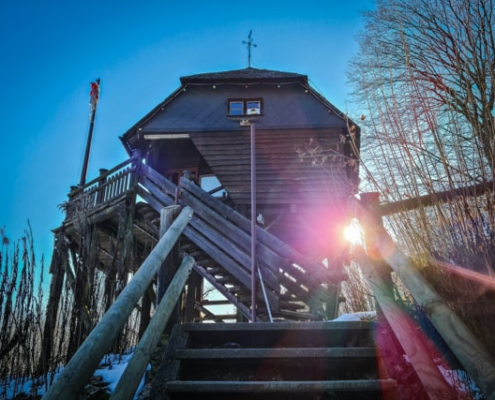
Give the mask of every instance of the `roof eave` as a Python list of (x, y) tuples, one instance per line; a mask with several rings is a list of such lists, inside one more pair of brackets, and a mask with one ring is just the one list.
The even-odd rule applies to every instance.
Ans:
[(129, 151), (128, 140), (132, 137), (139, 131), (140, 127), (147, 123), (151, 119), (169, 103), (177, 97), (181, 93), (185, 90), (186, 85), (182, 85), (149, 112), (129, 129), (121, 136), (121, 140), (124, 144), (127, 150)]

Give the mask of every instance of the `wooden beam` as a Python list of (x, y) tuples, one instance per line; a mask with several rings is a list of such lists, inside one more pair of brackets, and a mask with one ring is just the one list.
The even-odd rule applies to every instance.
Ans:
[(476, 383), (487, 399), (495, 399), (495, 359), (491, 354), (479, 341), (467, 327), (464, 323), (430, 285), (409, 260), (398, 248), (383, 227), (379, 213), (373, 213), (378, 196), (372, 196), (371, 204), (358, 205), (361, 225), (365, 228), (366, 241), (368, 246), (367, 251), (372, 254), (372, 258), (388, 264), (401, 280), (419, 306), (423, 308), (427, 316), (470, 376)]
[(427, 393), (430, 400), (438, 400), (450, 398), (453, 395), (451, 386), (446, 381), (434, 361), (430, 353), (430, 349), (420, 331), (410, 318), (399, 308), (394, 299), (392, 291), (393, 284), (389, 273), (384, 273), (380, 270), (380, 266), (372, 263), (365, 253), (358, 248), (354, 251), (362, 270), (366, 276), (371, 287), (376, 300), (387, 321), (404, 350)]
[(175, 393), (186, 392), (190, 395), (195, 393), (199, 394), (210, 393), (229, 393), (232, 398), (240, 396), (239, 393), (251, 394), (258, 393), (262, 394), (273, 393), (273, 398), (277, 394), (282, 392), (293, 397), (295, 395), (307, 395), (314, 392), (320, 393), (337, 391), (354, 392), (365, 394), (366, 392), (389, 393), (396, 389), (396, 381), (389, 379), (365, 379), (363, 380), (304, 381), (171, 381), (166, 384), (166, 390)]
[(410, 199), (403, 200), (380, 205), (377, 208), (377, 214), (383, 216), (408, 211), (422, 207), (427, 207), (439, 203), (450, 201), (462, 196), (470, 197), (473, 196), (479, 196), (488, 191), (495, 191), (495, 181), (490, 181), (474, 185), (425, 195)]
[(115, 400), (132, 399), (137, 389), (148, 364), (152, 354), (158, 343), (165, 327), (183, 290), (188, 277), (191, 272), (195, 262), (192, 257), (186, 255), (178, 269), (159, 304), (154, 315), (149, 324), (148, 328), (137, 346), (133, 356), (129, 362), (116, 387), (110, 399)]
[(138, 270), (132, 279), (76, 352), (58, 378), (49, 389), (43, 398), (49, 400), (77, 398), (84, 386), (88, 381), (104, 355), (108, 350), (124, 325), (135, 306), (153, 279), (159, 268), (192, 217), (194, 211), (189, 207), (185, 207), (167, 232), (160, 240)]

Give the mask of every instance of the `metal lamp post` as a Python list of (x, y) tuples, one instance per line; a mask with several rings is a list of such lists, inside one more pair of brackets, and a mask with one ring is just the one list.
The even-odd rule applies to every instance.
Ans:
[(257, 242), (256, 231), (256, 161), (255, 138), (255, 123), (251, 120), (250, 129), (251, 155), (251, 229), (251, 294), (252, 322), (256, 322), (256, 302), (257, 292), (256, 287), (257, 281), (256, 277), (257, 269), (257, 251), (256, 247)]

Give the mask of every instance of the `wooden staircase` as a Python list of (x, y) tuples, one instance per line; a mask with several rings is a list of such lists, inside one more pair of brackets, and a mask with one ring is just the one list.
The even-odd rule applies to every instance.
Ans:
[[(184, 231), (185, 245), (182, 249), (196, 259), (195, 271), (209, 282), (233, 304), (249, 320), (251, 316), (251, 258), (250, 254), (251, 238), (250, 233), (251, 225), (249, 220), (219, 200), (211, 196), (188, 179), (182, 178), (177, 186), (149, 167), (142, 164), (139, 177), (138, 194), (154, 209), (158, 212), (164, 207), (176, 204), (193, 207), (195, 215)], [(264, 321), (268, 320), (268, 306), (275, 318), (286, 320), (315, 320), (324, 316), (321, 311), (326, 303), (334, 301), (326, 285), (343, 280), (342, 274), (311, 260), (265, 230), (258, 226), (257, 230), (258, 244), (258, 268), (262, 272), (267, 300), (263, 298), (260, 290), (258, 298), (259, 318)]]
[[(155, 381), (152, 398), (161, 399), (203, 398), (340, 399), (452, 398), (452, 389), (435, 364), (427, 346), (418, 352), (418, 340), (410, 334), (418, 328), (395, 318), (395, 301), (384, 278), (392, 271), (402, 280), (419, 305), (430, 313), (433, 324), (463, 366), (490, 399), (495, 391), (494, 359), (435, 291), (428, 284), (380, 226), (376, 232), (380, 261), (376, 264), (365, 254), (360, 263), (367, 273), (379, 306), (404, 350), (392, 350), (392, 356), (386, 354), (393, 347), (392, 340), (374, 339), (372, 324), (368, 322), (315, 322), (321, 318), (317, 307), (331, 303), (329, 284), (342, 281), (339, 273), (307, 258), (261, 227), (257, 228), (259, 269), (263, 271), (270, 305), (278, 322), (198, 324), (176, 325), (161, 367), (160, 379)], [(71, 191), (68, 202), (60, 206), (66, 210), (66, 221), (56, 232), (63, 243), (71, 243), (59, 262), (52, 265), (55, 284), (51, 287), (47, 321), (55, 317), (65, 273), (69, 284), (79, 277), (85, 277), (85, 271), (73, 271), (67, 267), (69, 254), (81, 266), (81, 248), (85, 242), (95, 243), (97, 267), (105, 271), (123, 263), (126, 243), (118, 234), (120, 227), (130, 225), (128, 231), (140, 253), (152, 251), (136, 272), (137, 277), (145, 264), (146, 282), (141, 278), (130, 283), (125, 290), (135, 282), (136, 295), (119, 297), (129, 313), (115, 324), (98, 323), (97, 340), (85, 341), (71, 362), (79, 374), (74, 376), (68, 367), (65, 380), (72, 382), (69, 388), (60, 383), (48, 398), (70, 398), (86, 382), (115, 338), (110, 335), (122, 328), (135, 305), (128, 301), (142, 297), (170, 250), (155, 252), (158, 239), (158, 212), (165, 206), (182, 205), (180, 230), (174, 229), (174, 242), (184, 240), (182, 251), (195, 257), (185, 257), (184, 275), (193, 269), (222, 293), (246, 318), (250, 319), (250, 221), (188, 180), (182, 178), (179, 187), (139, 161), (138, 157), (121, 164), (84, 186)], [(359, 212), (364, 221), (376, 223), (382, 215), (368, 205)], [(83, 370), (79, 359), (97, 344), (101, 344), (90, 366)], [(400, 376), (398, 366), (405, 361), (404, 352), (415, 369)], [(266, 313), (259, 297), (257, 320), (266, 321)], [(51, 343), (52, 327), (48, 322), (45, 326), (46, 342)], [(90, 240), (95, 232), (87, 232), (89, 227), (98, 229), (98, 240)], [(386, 274), (375, 272), (385, 264), (391, 267)], [(105, 314), (116, 318), (124, 314), (119, 311)], [(163, 302), (174, 304), (181, 293), (174, 293), (172, 301)], [(57, 396), (57, 390), (65, 390), (70, 396)], [(148, 203), (135, 203), (137, 194)], [(181, 292), (187, 282), (185, 275), (179, 287)], [(214, 315), (210, 320), (221, 322), (222, 318)], [(100, 331), (108, 336), (106, 340), (101, 340)], [(390, 379), (385, 370), (391, 373), (396, 380)], [(50, 355), (51, 344), (44, 351)], [(413, 387), (408, 380), (414, 375)], [(407, 390), (412, 387), (414, 392), (411, 396)]]
[[(158, 240), (160, 219), (159, 214), (163, 208), (176, 205), (189, 206), (194, 210), (194, 216), (186, 228), (180, 241), (182, 254), (192, 255), (196, 259), (195, 272), (209, 283), (237, 308), (237, 315), (249, 321), (252, 317), (251, 234), (251, 224), (250, 220), (217, 198), (204, 191), (187, 177), (181, 177), (178, 186), (145, 164), (136, 156), (106, 172), (84, 186), (73, 190), (64, 206), (67, 216), (58, 233), (70, 236), (74, 253), (82, 250), (85, 240), (89, 243), (97, 243), (97, 268), (125, 277), (127, 272), (133, 273)], [(263, 287), (256, 287), (256, 318), (261, 321), (278, 320), (317, 320), (336, 317), (328, 314), (338, 303), (338, 293), (334, 290), (345, 277), (341, 268), (332, 265), (328, 267), (302, 254), (263, 228), (257, 226), (257, 269), (262, 276), (257, 282), (263, 282)], [(95, 227), (94, 239), (85, 236), (88, 226)], [(217, 316), (212, 315), (210, 320), (221, 321)], [(200, 308), (202, 304), (193, 304)]]
[(377, 354), (373, 337), (373, 323), (365, 321), (330, 321), (326, 322), (301, 322), (210, 324), (191, 324), (175, 325), (164, 358), (152, 387), (150, 399), (180, 400), (185, 399), (333, 399), (396, 399), (396, 382), (384, 376), (381, 360)]

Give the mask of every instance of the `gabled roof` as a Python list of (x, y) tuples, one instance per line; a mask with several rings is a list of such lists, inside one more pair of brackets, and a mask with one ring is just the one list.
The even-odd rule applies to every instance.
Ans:
[[(249, 90), (251, 96), (264, 98), (265, 109), (266, 113), (258, 125), (264, 129), (313, 128), (344, 126), (353, 123), (339, 110), (309, 85), (307, 75), (295, 73), (247, 67), (243, 69), (198, 74), (180, 77), (181, 86), (136, 123), (120, 138), (129, 154), (132, 146), (131, 141), (140, 140), (141, 133), (177, 133), (186, 132), (240, 130), (239, 122), (226, 117), (227, 110), (226, 99), (239, 97), (240, 90)], [(209, 86), (212, 90), (208, 93), (202, 89)], [(269, 114), (267, 106), (272, 107)], [(280, 92), (276, 94), (274, 88)]]
[(253, 81), (260, 82), (269, 82), (273, 81), (280, 82), (299, 82), (304, 84), (308, 84), (308, 79), (306, 75), (295, 73), (263, 69), (259, 69), (249, 67), (244, 69), (198, 74), (182, 77), (180, 78), (182, 86), (183, 85), (194, 83), (213, 83), (217, 82), (242, 83), (248, 83)]

